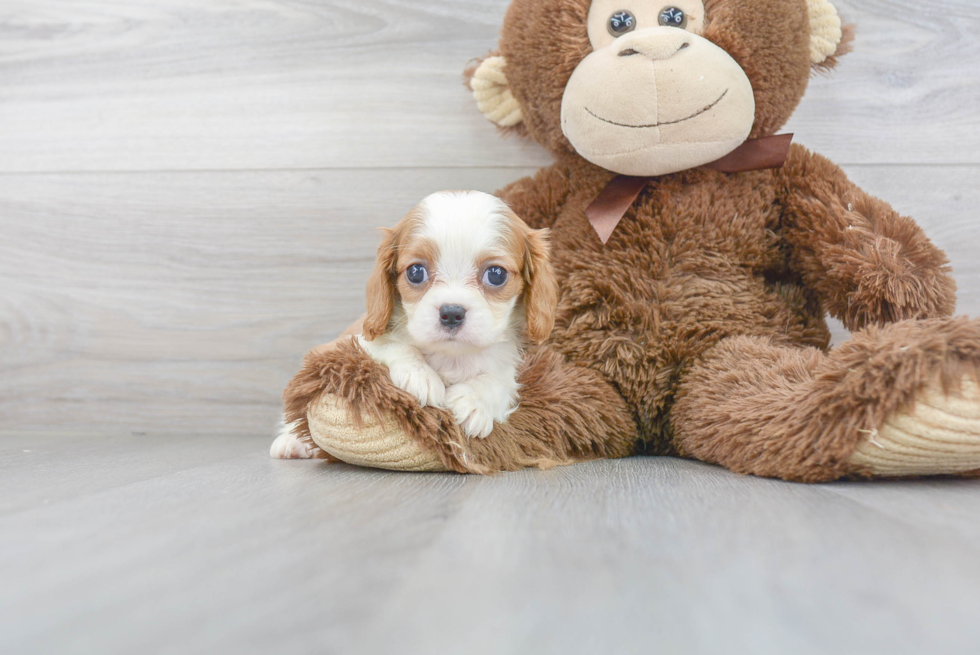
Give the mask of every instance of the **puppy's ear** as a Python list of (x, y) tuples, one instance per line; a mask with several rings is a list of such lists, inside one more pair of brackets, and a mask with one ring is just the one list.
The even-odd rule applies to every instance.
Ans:
[(525, 233), (525, 250), (523, 275), (525, 284), (524, 298), (528, 335), (531, 340), (539, 344), (545, 341), (550, 335), (554, 327), (558, 298), (558, 284), (550, 260), (548, 237), (549, 229), (535, 230)]
[(399, 230), (383, 228), (383, 239), (378, 249), (376, 264), (367, 284), (366, 299), (367, 314), (363, 324), (363, 335), (366, 340), (372, 341), (385, 332), (394, 310), (396, 299), (395, 279), (397, 274), (397, 263)]

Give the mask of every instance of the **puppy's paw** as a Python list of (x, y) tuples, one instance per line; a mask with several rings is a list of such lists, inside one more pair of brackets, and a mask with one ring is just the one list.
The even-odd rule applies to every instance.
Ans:
[(415, 396), (423, 407), (428, 406), (441, 407), (445, 406), (446, 389), (443, 381), (435, 371), (427, 364), (414, 362), (410, 363), (389, 364), (389, 372), (392, 382), (398, 387)]
[(270, 457), (277, 459), (310, 459), (315, 457), (315, 448), (302, 441), (291, 431), (290, 426), (286, 426), (275, 439), (270, 449)]
[(485, 438), (492, 432), (494, 424), (494, 413), (492, 407), (474, 387), (465, 383), (460, 383), (450, 387), (446, 392), (446, 406), (454, 415), (457, 422), (469, 437)]

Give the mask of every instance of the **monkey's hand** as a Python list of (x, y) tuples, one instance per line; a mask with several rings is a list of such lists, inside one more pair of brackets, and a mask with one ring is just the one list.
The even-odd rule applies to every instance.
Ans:
[(801, 275), (806, 286), (816, 291), (826, 310), (852, 330), (908, 319), (947, 317), (955, 308), (955, 285), (945, 253), (932, 244), (922, 230), (912, 219), (900, 215), (885, 202), (868, 194), (848, 180), (842, 170), (824, 157), (810, 153), (800, 146), (793, 146), (785, 167), (776, 175), (780, 183), (783, 209), (778, 230), (789, 249), (789, 265)]
[(844, 229), (840, 243), (828, 246), (824, 257), (827, 277), (838, 288), (832, 300), (842, 321), (852, 330), (873, 324), (891, 323), (908, 319), (929, 318), (950, 315), (955, 304), (955, 285), (945, 258), (933, 248), (924, 248), (913, 242), (904, 242), (869, 229), (866, 220), (859, 220)]

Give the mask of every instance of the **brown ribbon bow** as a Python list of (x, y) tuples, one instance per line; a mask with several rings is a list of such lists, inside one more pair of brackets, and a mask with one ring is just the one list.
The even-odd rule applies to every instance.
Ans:
[[(654, 177), (638, 177), (619, 175), (613, 178), (586, 210), (586, 215), (599, 237), (602, 243), (606, 244), (617, 226), (643, 189)], [(732, 173), (777, 168), (781, 168), (785, 163), (794, 134), (784, 134), (749, 140), (728, 155), (703, 167), (725, 173)]]

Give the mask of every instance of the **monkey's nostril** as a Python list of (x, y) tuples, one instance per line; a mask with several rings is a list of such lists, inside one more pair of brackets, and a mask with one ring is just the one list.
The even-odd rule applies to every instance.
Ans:
[(635, 55), (640, 54), (638, 51), (632, 48), (628, 48), (620, 52), (618, 56), (622, 57), (626, 57)]

